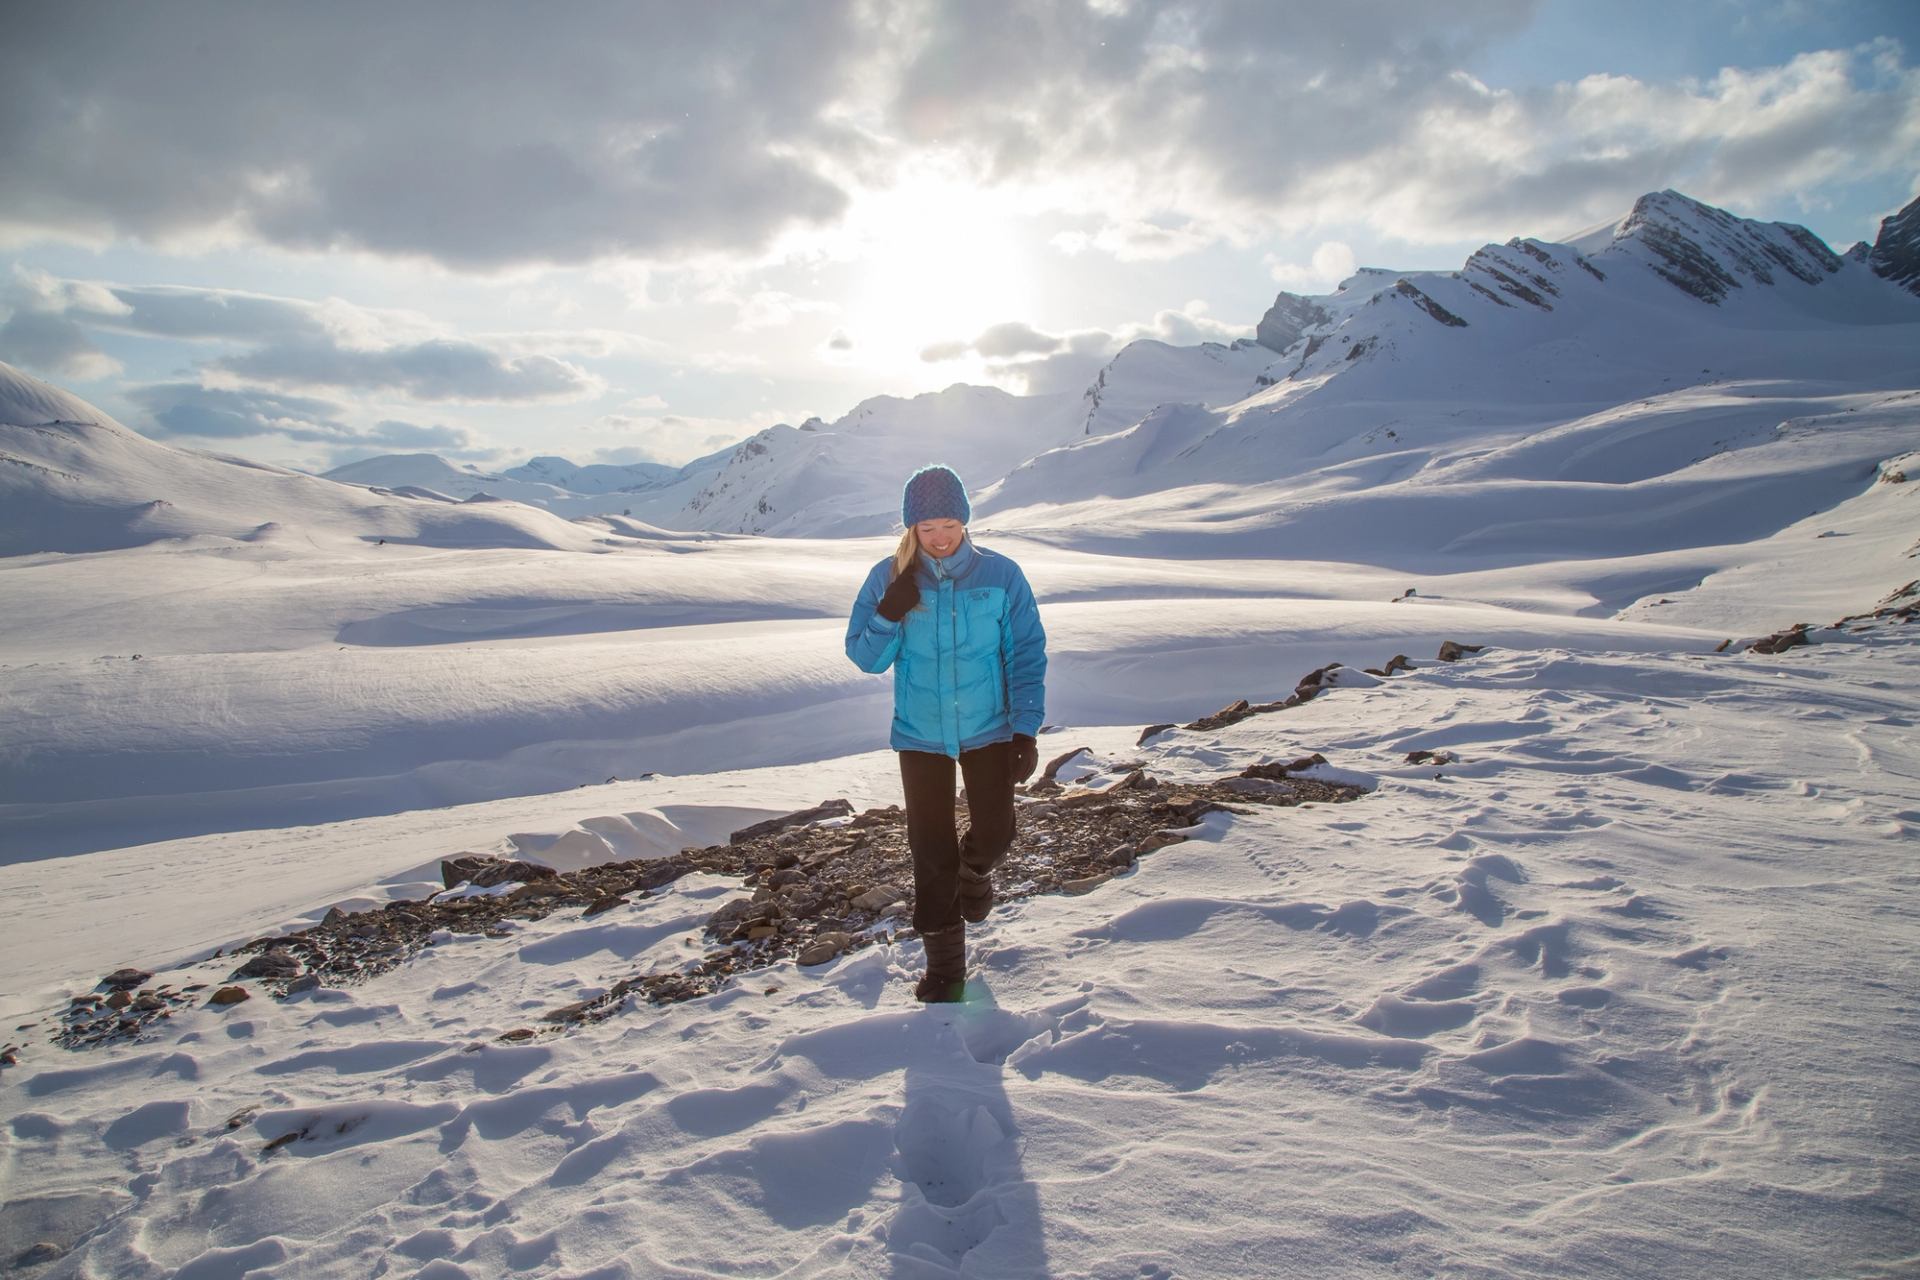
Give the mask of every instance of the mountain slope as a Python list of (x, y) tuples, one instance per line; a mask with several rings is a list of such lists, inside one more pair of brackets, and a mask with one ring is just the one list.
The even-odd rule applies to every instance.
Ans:
[(251, 542), (290, 539), (408, 543), (433, 546), (600, 550), (608, 531), (577, 526), (545, 511), (508, 502), (449, 503), (360, 488), (260, 464), (177, 449), (136, 434), (84, 401), (7, 365), (0, 364), (0, 557), (51, 552), (96, 552), (199, 537)]
[[(1477, 250), (1456, 273), (1359, 271), (1328, 297), (1282, 296), (1263, 327), (1273, 340), (1289, 339), (1274, 368), (1279, 380), (1232, 405), (1162, 407), (1134, 426), (1032, 459), (979, 499), (979, 509), (998, 524), (1075, 546), (1124, 544), (1154, 528), (1226, 554), (1294, 554), (1415, 565), (1452, 550), (1519, 558), (1568, 546), (1567, 520), (1617, 524), (1623, 541), (1670, 546), (1761, 535), (1871, 484), (1876, 463), (1918, 444), (1912, 388), (1920, 388), (1920, 301), (1854, 260), (1839, 259), (1802, 228), (1747, 222), (1666, 191), (1645, 197), (1627, 217), (1565, 245), (1519, 239)], [(1495, 500), (1489, 485), (1522, 485), (1518, 501)], [(1780, 425), (1805, 419), (1804, 433)]]

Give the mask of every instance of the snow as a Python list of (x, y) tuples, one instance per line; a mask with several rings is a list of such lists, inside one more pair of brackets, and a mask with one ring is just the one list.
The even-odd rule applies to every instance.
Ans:
[[(840, 536), (737, 537), (499, 501), (436, 501), (165, 448), (29, 376), (0, 368), (0, 962), (0, 1012), (20, 1060), (0, 1071), (0, 1264), (36, 1276), (1245, 1276), (1896, 1276), (1920, 1267), (1920, 1060), (1913, 1052), (1919, 656), (1909, 622), (1813, 632), (1814, 644), (1769, 657), (1739, 642), (1870, 610), (1915, 580), (1920, 383), (1908, 306), (1849, 263), (1818, 284), (1747, 282), (1715, 310), (1614, 251), (1626, 219), (1572, 247), (1498, 248), (1456, 278), (1361, 271), (1331, 300), (1320, 352), (1135, 350), (1105, 384), (1139, 416), (1084, 436), (1086, 402), (1011, 403), (964, 388), (769, 440), (711, 505), (785, 492), (792, 534), (832, 507)], [(982, 412), (980, 540), (1019, 559), (1040, 596), (1052, 653), (1044, 760), (1081, 748), (1062, 780), (1101, 789), (1139, 763), (1158, 778), (1203, 781), (1320, 752), (1319, 774), (1372, 788), (1354, 803), (1223, 813), (1089, 893), (1004, 904), (976, 929), (966, 1004), (914, 1006), (920, 944), (902, 936), (811, 969), (784, 962), (691, 1002), (551, 1031), (544, 1013), (702, 956), (704, 921), (739, 885), (699, 873), (589, 919), (558, 913), (492, 937), (442, 933), (412, 961), (361, 986), (181, 1010), (142, 1043), (71, 1053), (47, 1038), (65, 999), (128, 964), (176, 985), (227, 982), (237, 943), (442, 889), (440, 859), (489, 852), (568, 869), (717, 842), (747, 824), (845, 796), (858, 810), (899, 801), (885, 686), (840, 654), (846, 608), (865, 568), (889, 552), (879, 497), (917, 438), (958, 442)], [(1316, 699), (1213, 731), (1140, 729), (1286, 695), (1307, 670), (1346, 664)], [(1561, 289), (1552, 312), (1488, 302), (1466, 283), (1525, 264)], [(1301, 374), (1244, 394), (1237, 360)], [(1402, 278), (1469, 326), (1445, 326), (1394, 285)], [(1485, 646), (1457, 663), (1434, 658), (1443, 640)], [(1362, 675), (1404, 653), (1411, 672)]]

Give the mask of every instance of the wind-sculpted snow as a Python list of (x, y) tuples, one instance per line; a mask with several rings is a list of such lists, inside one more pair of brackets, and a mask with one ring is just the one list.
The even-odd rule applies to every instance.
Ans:
[[(1089, 893), (1002, 906), (976, 931), (968, 1002), (923, 1010), (909, 1001), (919, 944), (903, 935), (815, 967), (781, 964), (683, 1005), (628, 1005), (605, 1021), (503, 1041), (531, 1010), (598, 995), (638, 957), (666, 966), (732, 890), (722, 877), (693, 875), (584, 921), (564, 912), (513, 923), (505, 938), (450, 933), (374, 981), (217, 1009), (194, 1003), (98, 1065), (28, 1040), (0, 1098), (11, 1186), (0, 1233), (15, 1257), (42, 1243), (40, 1274), (362, 1274), (386, 1261), (437, 1275), (867, 1274), (1237, 1276), (1279, 1269), (1358, 1277), (1392, 1269), (1511, 1276), (1894, 1274), (1906, 1264), (1915, 1176), (1903, 1145), (1920, 1076), (1906, 1048), (1903, 957), (1920, 938), (1900, 911), (1915, 823), (1911, 637), (1884, 626), (1794, 656), (1485, 651), (1212, 731), (1178, 731), (1136, 748), (1131, 730), (1070, 729), (1095, 769), (1132, 758), (1175, 780), (1315, 750), (1378, 785), (1354, 803), (1222, 814)], [(892, 762), (884, 754), (750, 777), (684, 777), (628, 787), (667, 805), (731, 804), (737, 794), (861, 794)], [(474, 843), (439, 816), (385, 819), (359, 832), (397, 860)], [(256, 844), (260, 879), (312, 856), (307, 839)], [(170, 967), (152, 979), (221, 981), (237, 956)], [(571, 795), (546, 811), (581, 822), (606, 808)], [(179, 904), (200, 895), (183, 863), (166, 891)], [(9, 1021), (45, 1012), (13, 999)]]

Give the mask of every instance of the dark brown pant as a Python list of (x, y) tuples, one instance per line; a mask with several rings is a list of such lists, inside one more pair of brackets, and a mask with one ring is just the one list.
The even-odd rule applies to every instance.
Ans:
[(969, 827), (963, 835), (956, 832), (955, 760), (943, 754), (903, 751), (899, 753), (910, 849), (914, 860), (915, 902), (912, 924), (923, 933), (963, 923), (956, 899), (960, 867), (985, 876), (996, 865), (1011, 844), (1015, 829), (1011, 742), (1001, 742), (961, 753), (958, 763), (968, 797)]

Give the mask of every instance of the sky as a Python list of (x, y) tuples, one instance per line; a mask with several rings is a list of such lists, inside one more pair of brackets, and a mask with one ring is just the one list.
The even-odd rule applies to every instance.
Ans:
[(1023, 394), (1078, 394), (1121, 346), (1142, 337), (1183, 344), (1247, 337), (1278, 291), (1326, 293), (1357, 266), (1453, 270), (1479, 245), (1522, 235), (1552, 240), (1623, 215), (1640, 194), (1669, 187), (1745, 216), (1802, 223), (1842, 251), (1920, 193), (1920, 7), (1909, 0), (1519, 0), (1147, 3), (1143, 0), (807, 0), (803, 3), (238, 3), (66, 3), (11, 9), (0, 78), (0, 358), (75, 391), (137, 430), (172, 443), (317, 471), (378, 454), (428, 452), (488, 469), (555, 454), (577, 462), (687, 462), (776, 423), (838, 418), (864, 399), (981, 382)]

